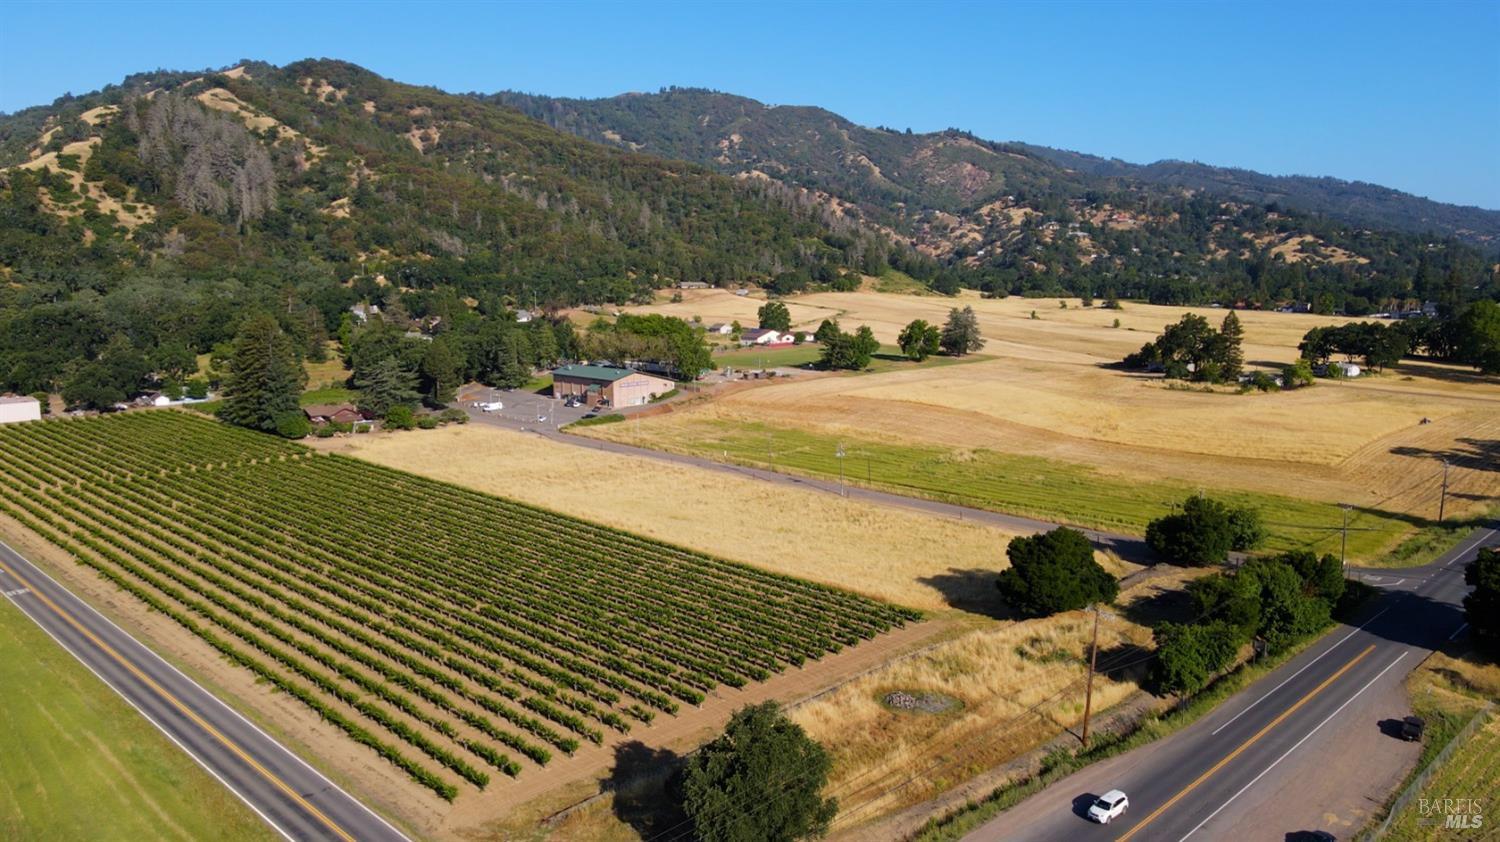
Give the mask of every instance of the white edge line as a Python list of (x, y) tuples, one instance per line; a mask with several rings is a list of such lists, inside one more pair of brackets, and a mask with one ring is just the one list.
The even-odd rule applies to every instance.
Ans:
[(356, 798), (328, 778), (299, 755), (289, 749), (258, 726), (161, 656), (117, 625), (87, 602), (59, 583), (51, 576), (5, 542), (0, 541), (0, 546), (22, 560), (28, 566), (75, 600), (93, 614), (205, 695), (210, 700), (240, 720), (281, 751), (301, 765), (324, 783), (340, 793), (373, 817), (398, 837), (410, 842), (410, 838), (362, 801)]
[(1379, 617), (1388, 612), (1393, 606), (1388, 606), (1360, 626), (1353, 629), (1346, 635), (1319, 654), (1262, 696), (1240, 711), (1213, 731), (1210, 736), (1216, 735), (1254, 707), (1279, 690), (1288, 683), (1327, 654), (1340, 646)]
[(1210, 821), (1296, 750), (1371, 686), (1405, 657), (1410, 651), (1401, 654), (1379, 673), (1330, 714), (1315, 727), (1253, 779), (1238, 791), (1207, 817), (1181, 838), (1179, 842), (1186, 840)]
[(1460, 625), (1447, 639), (1450, 641), (1454, 639), (1468, 627), (1468, 623), (1466, 622)]
[(1458, 551), (1456, 557), (1443, 566), (1450, 567), (1462, 560), (1463, 556), (1471, 549), (1474, 549), (1494, 535), (1497, 530), (1491, 527), (1484, 535), (1479, 536), (1468, 546)]
[(15, 597), (9, 597), (10, 601), (19, 612), (56, 643), (58, 647), (73, 657), (104, 685), (114, 692), (143, 718), (249, 808), (263, 821), (289, 842), (297, 842), (296, 838), (265, 814), (247, 797), (216, 772), (207, 762), (181, 742), (159, 722), (140, 707), (118, 687), (98, 672), (81, 656), (54, 634), (17, 602)]

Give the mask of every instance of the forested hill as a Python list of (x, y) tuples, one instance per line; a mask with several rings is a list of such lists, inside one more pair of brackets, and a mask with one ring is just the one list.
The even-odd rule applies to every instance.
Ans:
[(622, 151), (555, 131), (512, 110), (386, 80), (345, 62), (304, 61), (281, 68), (251, 62), (220, 73), (140, 75), (100, 92), (0, 118), (0, 272), (32, 299), (61, 299), (84, 288), (106, 295), (140, 276), (295, 287), (376, 275), (418, 290), (441, 282), (475, 299), (505, 295), (522, 304), (624, 301), (680, 279), (725, 284), (763, 281), (789, 269), (823, 274), (867, 261), (883, 266), (888, 241), (779, 184), (734, 180), (693, 164)]
[(702, 89), (672, 88), (653, 94), (628, 94), (597, 100), (562, 99), (506, 91), (487, 98), (516, 108), (553, 126), (600, 142), (703, 163), (731, 172), (753, 169), (885, 210), (896, 204), (909, 215), (914, 211), (971, 212), (1007, 194), (1078, 196), (1127, 188), (1152, 188), (1163, 197), (1191, 190), (1234, 202), (1278, 205), (1287, 210), (1320, 215), (1350, 226), (1453, 237), (1481, 247), (1500, 248), (1500, 210), (1448, 205), (1367, 183), (1301, 176), (1279, 177), (1243, 170), (1170, 160), (1143, 165), (1024, 143), (995, 143), (958, 130), (924, 134), (859, 126), (830, 111), (816, 107), (768, 106), (749, 98)]

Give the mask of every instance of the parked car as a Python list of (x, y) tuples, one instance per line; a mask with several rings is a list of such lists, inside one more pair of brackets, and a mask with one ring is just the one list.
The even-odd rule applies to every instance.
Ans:
[(499, 411), (503, 409), (503, 403), (499, 401), (494, 401), (490, 402), (482, 402), (478, 404), (478, 407), (482, 412), (487, 413)]
[(1421, 717), (1413, 716), (1406, 716), (1402, 722), (1400, 734), (1401, 739), (1408, 741), (1420, 741), (1422, 737), (1425, 727), (1425, 722)]
[(1125, 793), (1117, 789), (1105, 793), (1101, 796), (1088, 808), (1087, 815), (1089, 819), (1101, 824), (1107, 824), (1113, 819), (1123, 815), (1128, 806), (1128, 799)]

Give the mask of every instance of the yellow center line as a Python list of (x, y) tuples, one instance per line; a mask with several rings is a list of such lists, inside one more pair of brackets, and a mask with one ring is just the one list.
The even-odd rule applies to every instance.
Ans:
[(1116, 842), (1125, 842), (1237, 757), (1330, 685), (1377, 647), (1371, 644), (1347, 663), (1238, 747), (1123, 835), (1117, 838)]
[(346, 842), (355, 842), (354, 838), (321, 812), (276, 775), (262, 765), (217, 729), (206, 721), (90, 631), (48, 597), (31, 586), (29, 582), (3, 561), (0, 561), (0, 568), (14, 577), (49, 608), (156, 693), (234, 754)]

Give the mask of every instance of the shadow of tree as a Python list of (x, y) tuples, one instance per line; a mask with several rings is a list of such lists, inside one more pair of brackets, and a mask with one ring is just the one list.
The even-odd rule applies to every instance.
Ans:
[(1454, 466), (1468, 470), (1500, 472), (1500, 440), (1468, 438), (1458, 438), (1456, 442), (1457, 447), (1446, 449), (1429, 449), (1410, 446), (1399, 446), (1391, 448), (1390, 452), (1395, 455), (1417, 458), (1424, 458), (1447, 461)]
[(947, 572), (917, 578), (917, 581), (936, 590), (950, 607), (994, 619), (1017, 619), (1017, 615), (1006, 606), (995, 585), (999, 572), (991, 569), (970, 569), (950, 568)]
[(1163, 622), (1191, 622), (1194, 618), (1194, 603), (1190, 593), (1180, 588), (1171, 588), (1164, 585), (1151, 585), (1147, 595), (1135, 598), (1130, 603), (1119, 608), (1120, 613), (1128, 620), (1136, 624), (1153, 627)]
[(617, 818), (631, 827), (644, 840), (650, 840), (673, 828), (680, 828), (687, 818), (672, 791), (672, 780), (682, 766), (682, 757), (670, 750), (649, 747), (636, 739), (618, 745), (614, 751), (614, 764), (603, 784), (604, 789), (613, 793), (613, 810)]

